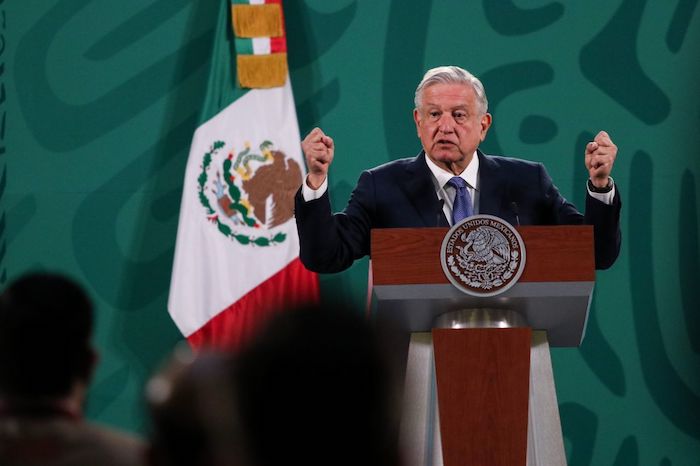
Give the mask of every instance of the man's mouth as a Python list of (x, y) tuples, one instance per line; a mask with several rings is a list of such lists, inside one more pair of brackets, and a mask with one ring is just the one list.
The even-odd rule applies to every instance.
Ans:
[(455, 145), (455, 143), (451, 141), (442, 139), (437, 141), (437, 145)]

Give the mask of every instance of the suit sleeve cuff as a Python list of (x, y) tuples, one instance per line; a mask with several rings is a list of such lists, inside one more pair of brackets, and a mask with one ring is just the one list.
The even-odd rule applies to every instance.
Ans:
[(612, 205), (615, 195), (616, 186), (612, 177), (610, 177), (612, 184), (612, 188), (609, 192), (605, 193), (600, 193), (594, 192), (587, 188), (588, 194), (593, 198), (607, 205)]
[(304, 201), (306, 202), (318, 199), (327, 191), (328, 183), (328, 179), (327, 177), (318, 189), (314, 190), (308, 186), (305, 177), (302, 187), (302, 196)]

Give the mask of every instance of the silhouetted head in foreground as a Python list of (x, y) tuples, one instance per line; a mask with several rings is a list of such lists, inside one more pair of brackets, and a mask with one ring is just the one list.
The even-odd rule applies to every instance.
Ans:
[(380, 350), (376, 332), (361, 316), (339, 308), (312, 308), (286, 312), (278, 315), (261, 335), (240, 354), (236, 366), (235, 381), (242, 427), (247, 436), (250, 458), (255, 466), (267, 466), (284, 464), (389, 466), (397, 464), (397, 450), (395, 416), (391, 399), (390, 372)]
[(150, 466), (239, 466), (249, 464), (244, 462), (245, 448), (242, 444), (244, 436), (239, 431), (235, 397), (233, 386), (234, 363), (231, 355), (210, 353), (195, 355), (185, 348), (176, 349), (167, 365), (151, 378), (147, 386), (146, 394), (151, 416), (151, 444), (148, 456)]
[(93, 324), (93, 306), (81, 287), (70, 279), (55, 274), (42, 272), (25, 275), (8, 286), (0, 297), (0, 398), (7, 400), (25, 400), (64, 398), (72, 392), (76, 384), (88, 384), (95, 361), (95, 354), (90, 343)]

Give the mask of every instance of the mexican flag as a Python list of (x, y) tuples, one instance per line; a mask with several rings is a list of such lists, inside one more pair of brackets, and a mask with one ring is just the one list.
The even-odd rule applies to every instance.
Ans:
[[(236, 348), (248, 338), (276, 311), (319, 300), (318, 277), (304, 268), (298, 257), (298, 240), (293, 213), (293, 198), (305, 174), (294, 101), (287, 69), (286, 45), (281, 1), (237, 0), (231, 4), (224, 0), (217, 28), (209, 84), (203, 110), (204, 115), (212, 115), (195, 130), (186, 168), (168, 306), (169, 312), (177, 326), (193, 347)], [(235, 34), (235, 53), (230, 39), (232, 26)], [(238, 76), (230, 76), (235, 67)]]

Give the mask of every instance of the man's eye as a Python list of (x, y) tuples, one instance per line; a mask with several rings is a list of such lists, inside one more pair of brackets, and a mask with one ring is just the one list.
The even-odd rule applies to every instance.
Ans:
[(464, 121), (467, 117), (466, 113), (462, 112), (454, 112), (453, 115), (454, 119), (458, 121)]
[(438, 118), (440, 115), (440, 113), (436, 111), (433, 111), (429, 113), (430, 117), (434, 118)]

